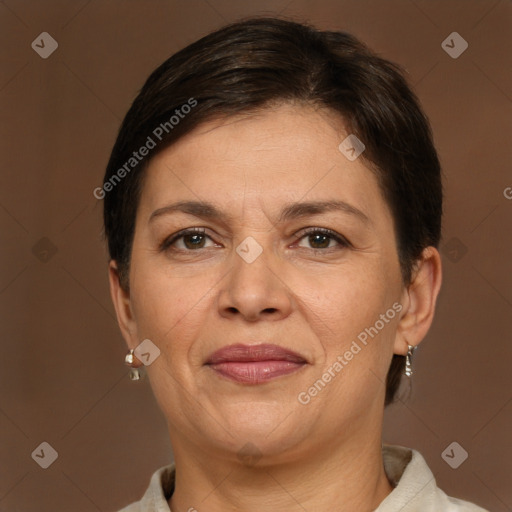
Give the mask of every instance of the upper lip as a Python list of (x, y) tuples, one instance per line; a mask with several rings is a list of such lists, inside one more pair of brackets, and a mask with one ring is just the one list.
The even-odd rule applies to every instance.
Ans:
[(298, 363), (307, 363), (305, 359), (294, 351), (272, 344), (260, 344), (254, 345), (234, 344), (223, 347), (212, 353), (207, 359), (206, 364), (216, 364), (226, 362), (244, 362), (269, 361), (286, 361)]

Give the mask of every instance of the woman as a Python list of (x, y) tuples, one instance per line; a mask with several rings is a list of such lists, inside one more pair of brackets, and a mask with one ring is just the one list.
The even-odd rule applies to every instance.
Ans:
[(261, 18), (230, 25), (194, 43), (171, 57), (152, 73), (124, 119), (107, 168), (104, 185), (94, 193), (104, 200), (104, 220), (110, 255), (110, 286), (118, 321), (129, 350), (125, 361), (135, 369), (145, 366), (156, 398), (167, 420), (176, 463), (156, 470), (143, 498), (122, 511), (374, 511), (483, 511), (479, 506), (445, 496), (418, 451), (381, 443), (383, 408), (393, 401), (403, 373), (411, 374), (411, 354), (430, 328), (441, 283), (440, 238), (442, 202), (440, 167), (427, 120), (397, 66), (380, 58), (347, 33), (321, 31), (289, 21)]

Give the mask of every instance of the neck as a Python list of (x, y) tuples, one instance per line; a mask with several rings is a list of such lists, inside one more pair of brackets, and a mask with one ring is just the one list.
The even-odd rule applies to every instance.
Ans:
[[(245, 466), (236, 461), (212, 457), (188, 445), (185, 450), (175, 450), (176, 481), (175, 490), (168, 503), (173, 512), (203, 511), (214, 512), (229, 512), (233, 511), (255, 512), (265, 510), (276, 512), (304, 511), (317, 512), (328, 510), (339, 512), (375, 510), (392, 489), (383, 468), (380, 433), (369, 440), (366, 433), (355, 442), (326, 443), (323, 450), (316, 450), (307, 456), (291, 462), (276, 464), (267, 463), (262, 459), (253, 466)], [(187, 445), (179, 443), (182, 448)]]

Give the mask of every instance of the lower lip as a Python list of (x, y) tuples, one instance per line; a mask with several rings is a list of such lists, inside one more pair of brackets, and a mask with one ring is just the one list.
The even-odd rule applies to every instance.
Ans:
[(296, 363), (288, 361), (270, 361), (239, 362), (225, 362), (214, 364), (210, 364), (209, 367), (227, 378), (238, 382), (250, 384), (257, 384), (269, 381), (275, 378), (293, 373), (297, 371), (305, 365), (302, 363)]

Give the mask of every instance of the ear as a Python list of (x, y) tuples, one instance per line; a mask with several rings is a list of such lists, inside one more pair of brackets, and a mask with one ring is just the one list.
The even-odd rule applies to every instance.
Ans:
[(115, 260), (109, 261), (109, 274), (110, 294), (116, 311), (117, 319), (122, 335), (130, 349), (134, 349), (138, 346), (137, 337), (137, 328), (131, 305), (130, 296), (130, 292), (124, 289), (121, 285), (118, 267)]
[(410, 285), (403, 291), (401, 303), (403, 308), (397, 329), (397, 333), (394, 346), (394, 354), (407, 355), (408, 345), (417, 346), (423, 339), (427, 333), (433, 321), (436, 303), (442, 280), (442, 273), (441, 258), (436, 248), (429, 246), (423, 250), (422, 254), (416, 265)]

